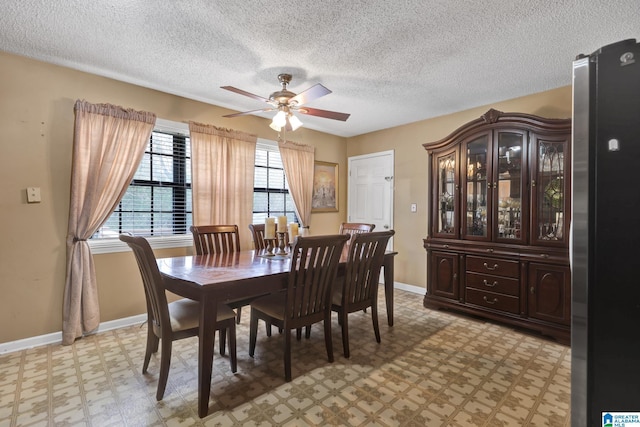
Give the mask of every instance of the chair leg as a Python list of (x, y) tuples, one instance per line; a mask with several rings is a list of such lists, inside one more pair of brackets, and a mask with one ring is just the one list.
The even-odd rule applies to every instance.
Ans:
[(381, 342), (379, 326), (377, 308), (377, 304), (372, 304), (371, 309), (371, 313), (374, 331), (376, 339), (376, 340), (379, 344)]
[(297, 328), (296, 331), (296, 338), (299, 342), (301, 340), (302, 334), (302, 328)]
[(286, 330), (284, 340), (284, 359), (285, 379), (288, 383), (292, 380), (291, 367), (291, 330)]
[(348, 314), (345, 310), (339, 311), (339, 315), (342, 333), (343, 351), (345, 359), (350, 357), (349, 337), (348, 330)]
[(234, 324), (228, 329), (229, 337), (229, 344), (230, 360), (232, 374), (237, 372), (237, 362), (236, 339), (236, 329)]
[(156, 397), (158, 401), (162, 400), (166, 387), (170, 365), (171, 356), (172, 350), (172, 342), (170, 338), (166, 338), (161, 340), (161, 358), (160, 371), (157, 390)]
[(237, 307), (236, 312), (236, 324), (240, 324), (241, 322), (241, 313), (242, 307)]
[(311, 325), (307, 325), (305, 328), (305, 338), (308, 339), (310, 338), (311, 332)]
[(226, 335), (227, 329), (225, 328), (219, 330), (219, 339), (220, 355), (224, 356), (226, 351)]
[(332, 364), (334, 360), (333, 353), (332, 341), (331, 326), (331, 312), (329, 311), (324, 320), (323, 325), (324, 323), (324, 328), (325, 344), (327, 352), (328, 360)]
[(147, 371), (151, 356), (151, 354), (157, 352), (159, 341), (158, 337), (154, 334), (151, 326), (149, 325), (147, 336), (146, 350), (144, 359), (143, 363), (142, 374), (146, 373)]
[(270, 322), (265, 322), (266, 334), (269, 337), (271, 337), (272, 334), (271, 327), (272, 326)]
[(159, 340), (160, 342), (159, 336), (158, 338), (152, 330), (152, 335), (154, 338), (152, 349), (152, 351), (150, 352), (154, 353), (158, 352), (159, 346)]
[(258, 317), (253, 308), (252, 307), (250, 318), (250, 332), (249, 353), (250, 357), (254, 357), (257, 335)]

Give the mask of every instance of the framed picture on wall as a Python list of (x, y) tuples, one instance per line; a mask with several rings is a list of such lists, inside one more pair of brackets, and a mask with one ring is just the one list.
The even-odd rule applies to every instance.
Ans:
[(315, 161), (314, 166), (313, 194), (312, 199), (312, 212), (338, 212), (338, 164), (329, 162)]

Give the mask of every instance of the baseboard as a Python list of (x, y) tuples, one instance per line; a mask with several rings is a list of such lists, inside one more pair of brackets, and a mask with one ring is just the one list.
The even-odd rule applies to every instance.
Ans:
[[(60, 344), (62, 341), (62, 331), (43, 335), (0, 344), (0, 355), (8, 353), (41, 346), (53, 344)], [(138, 315), (101, 323), (94, 333), (99, 333), (115, 329), (145, 322), (147, 318), (147, 314)], [(398, 282), (394, 282), (394, 288), (422, 295), (425, 293), (425, 289), (421, 287)]]
[(398, 282), (394, 282), (394, 288), (403, 290), (421, 295), (425, 295), (425, 288), (413, 285), (410, 285)]
[[(41, 346), (53, 344), (60, 344), (62, 341), (62, 331), (4, 343), (0, 343), (0, 355), (8, 353)], [(97, 329), (91, 334), (99, 333), (115, 329), (145, 322), (148, 319), (146, 313), (134, 316), (118, 319), (101, 323)]]

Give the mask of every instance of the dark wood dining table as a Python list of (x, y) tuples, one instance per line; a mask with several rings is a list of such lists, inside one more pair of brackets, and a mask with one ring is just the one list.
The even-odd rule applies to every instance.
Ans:
[[(250, 250), (224, 254), (197, 255), (157, 259), (157, 263), (165, 282), (166, 289), (175, 294), (200, 302), (200, 320), (198, 354), (198, 414), (202, 418), (208, 414), (214, 350), (214, 340), (218, 303), (247, 298), (280, 290), (286, 287), (286, 282), (290, 268), (290, 258), (286, 256), (265, 256), (265, 251)], [(394, 258), (397, 252), (387, 251), (384, 260), (384, 282), (386, 307), (389, 326), (393, 326), (393, 296)], [(345, 263), (347, 259), (341, 259), (341, 265)]]

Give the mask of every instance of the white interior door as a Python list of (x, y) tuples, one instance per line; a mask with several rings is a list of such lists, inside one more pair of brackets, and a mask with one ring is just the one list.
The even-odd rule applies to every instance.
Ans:
[[(348, 162), (348, 222), (375, 223), (375, 231), (383, 231), (393, 229), (393, 197), (394, 151), (390, 150), (371, 154), (349, 157)], [(390, 240), (389, 249), (393, 247), (392, 239)]]

